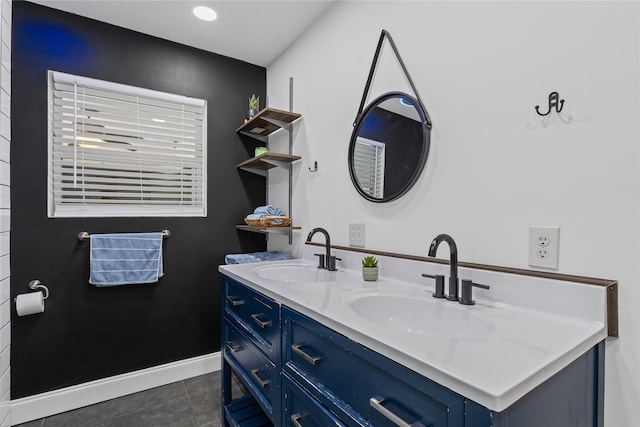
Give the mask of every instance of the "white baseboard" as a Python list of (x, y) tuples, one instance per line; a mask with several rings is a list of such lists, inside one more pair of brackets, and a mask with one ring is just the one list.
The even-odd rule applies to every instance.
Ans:
[(221, 370), (221, 352), (206, 355), (106, 378), (11, 401), (11, 417), (12, 425), (23, 423), (108, 400), (152, 388), (204, 374)]

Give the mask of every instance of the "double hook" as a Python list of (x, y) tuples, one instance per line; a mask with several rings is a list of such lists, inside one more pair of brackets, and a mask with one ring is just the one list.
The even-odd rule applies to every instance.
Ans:
[(556, 112), (559, 113), (561, 112), (564, 104), (564, 99), (559, 99), (559, 93), (554, 91), (549, 94), (548, 104), (548, 111), (544, 114), (539, 111), (539, 105), (535, 105), (535, 109), (538, 115), (542, 116), (546, 116), (550, 114), (553, 108), (555, 108)]

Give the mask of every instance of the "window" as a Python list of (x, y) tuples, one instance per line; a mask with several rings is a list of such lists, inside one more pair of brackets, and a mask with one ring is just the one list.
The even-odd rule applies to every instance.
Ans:
[(149, 216), (206, 216), (206, 101), (114, 83), (49, 71), (49, 172), (48, 217)]
[(358, 137), (354, 148), (353, 161), (355, 174), (361, 189), (369, 195), (376, 198), (382, 198), (384, 193), (385, 150), (385, 143), (364, 138)]

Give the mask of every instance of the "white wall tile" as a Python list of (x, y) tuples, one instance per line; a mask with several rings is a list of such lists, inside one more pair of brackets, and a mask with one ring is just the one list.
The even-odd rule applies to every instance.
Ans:
[[(4, 161), (6, 163), (10, 163), (10, 144), (9, 139), (0, 136), (0, 160)], [(1, 95), (5, 95), (5, 93), (4, 92), (0, 90)], [(10, 97), (7, 96), (7, 99), (9, 103), (10, 101)], [(0, 101), (0, 109), (1, 107), (2, 103)]]
[(1, 51), (1, 59), (2, 59), (1, 63), (5, 70), (10, 74), (11, 72), (11, 50), (9, 46), (4, 43), (2, 43), (0, 47)]
[(0, 256), (7, 255), (9, 254), (10, 248), (10, 234), (6, 232), (0, 232)]
[(0, 281), (0, 304), (5, 302), (9, 300), (10, 296), (10, 278), (6, 278)]
[(0, 280), (4, 279), (10, 276), (10, 258), (9, 254), (4, 256), (0, 256)]
[(4, 91), (0, 89), (0, 112), (5, 115), (9, 117), (11, 112), (10, 105), (10, 98), (9, 94)]
[(10, 210), (8, 209), (0, 209), (0, 232), (6, 232), (10, 231)]
[[(0, 135), (5, 138), (10, 140), (11, 136), (10, 119), (8, 116), (3, 113), (4, 114), (0, 114)], [(5, 73), (0, 73), (3, 77), (7, 74)], [(0, 76), (0, 80), (4, 80), (4, 78)]]
[(9, 301), (3, 302), (5, 303), (0, 304), (0, 326), (3, 326), (8, 325), (11, 319), (11, 304)]
[(10, 392), (10, 381), (11, 373), (10, 369), (7, 369), (2, 375), (0, 378), (0, 393), (4, 396), (8, 395)]
[(0, 34), (3, 44), (4, 42), (7, 46), (11, 46), (11, 18), (10, 11), (8, 16), (5, 15), (5, 10), (3, 6), (2, 11), (2, 16)]
[(3, 209), (10, 209), (10, 188), (6, 185), (4, 185), (0, 184), (0, 208)]
[(5, 347), (0, 353), (0, 373), (4, 373), (10, 366), (10, 346)]
[(11, 343), (11, 337), (10, 324), (5, 326), (0, 329), (0, 348), (5, 348), (5, 347), (10, 345)]
[(1, 72), (0, 73), (0, 87), (10, 95), (11, 95), (11, 74), (4, 68), (0, 68)]
[(3, 161), (0, 158), (0, 184), (8, 186), (10, 185), (10, 168), (8, 163)]
[(0, 402), (0, 419), (2, 420), (0, 426), (3, 427), (11, 427), (10, 400), (10, 392), (6, 393), (8, 394), (3, 395), (2, 399)]

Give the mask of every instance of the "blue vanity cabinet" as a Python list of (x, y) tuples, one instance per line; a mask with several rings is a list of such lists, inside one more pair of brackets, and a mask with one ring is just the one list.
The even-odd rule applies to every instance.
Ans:
[[(418, 427), (603, 427), (604, 359), (604, 342), (600, 342), (557, 373), (501, 412), (495, 412), (407, 368), (312, 319), (293, 310), (223, 275), (222, 356), (222, 397), (225, 426), (265, 426), (318, 427), (363, 426), (388, 427), (400, 425)], [(231, 376), (234, 371), (250, 394), (238, 397), (231, 395)]]
[[(222, 396), (224, 426), (261, 426), (280, 425), (281, 408), (280, 341), (280, 306), (274, 301), (223, 275), (222, 280), (222, 354), (223, 358), (222, 369)], [(241, 381), (250, 394), (238, 397), (232, 395), (231, 378), (233, 371)]]
[[(284, 373), (316, 399), (321, 405), (337, 415), (340, 420), (348, 425), (369, 425), (383, 427), (401, 425), (432, 427), (464, 427), (464, 398), (373, 351), (290, 309), (282, 307), (283, 332), (282, 365)], [(285, 402), (283, 418), (290, 418), (289, 405)]]

